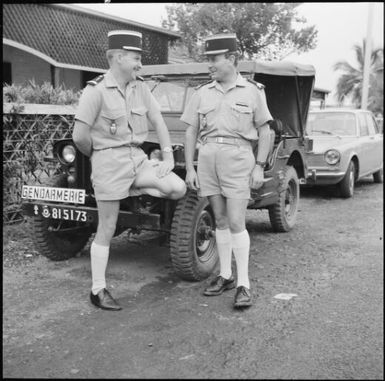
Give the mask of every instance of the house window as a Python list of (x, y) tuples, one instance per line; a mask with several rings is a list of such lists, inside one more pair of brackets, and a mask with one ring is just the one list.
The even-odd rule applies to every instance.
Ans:
[(11, 63), (9, 62), (3, 62), (3, 84), (5, 83), (9, 85), (13, 84), (12, 83), (12, 70)]

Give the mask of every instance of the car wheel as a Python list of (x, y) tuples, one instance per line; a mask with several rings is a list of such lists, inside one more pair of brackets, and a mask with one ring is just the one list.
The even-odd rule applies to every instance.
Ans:
[(347, 171), (344, 177), (338, 184), (342, 198), (348, 198), (352, 197), (354, 193), (355, 179), (355, 165), (353, 161), (352, 160), (349, 164)]
[[(57, 261), (69, 259), (77, 254), (87, 243), (92, 233), (91, 228), (83, 222), (65, 221), (54, 219), (45, 218), (41, 216), (33, 216), (33, 223), (34, 239), (36, 247), (41, 254), (49, 259)], [(53, 179), (48, 186), (57, 187), (67, 187), (67, 180), (65, 175)]]
[(283, 188), (285, 189), (280, 193), (278, 202), (268, 208), (270, 220), (274, 231), (279, 232), (286, 232), (291, 230), (295, 224), (298, 211), (299, 201), (299, 189), (300, 189), (298, 176), (294, 167), (290, 166), (286, 166), (284, 173)]
[(373, 174), (373, 178), (375, 183), (383, 183), (383, 169), (382, 169), (378, 171)]
[(170, 251), (171, 261), (178, 276), (186, 280), (198, 281), (207, 278), (214, 270), (218, 263), (219, 259), (216, 247), (215, 234), (215, 228), (216, 228), (214, 215), (207, 198), (198, 198), (196, 192), (192, 191), (188, 191), (184, 197), (178, 201), (172, 222), (170, 238)]

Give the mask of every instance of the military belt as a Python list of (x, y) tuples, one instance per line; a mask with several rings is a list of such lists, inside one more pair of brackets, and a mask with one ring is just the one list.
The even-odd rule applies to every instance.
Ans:
[(202, 143), (204, 144), (207, 142), (212, 143), (227, 144), (240, 146), (239, 145), (247, 146), (251, 146), (251, 142), (247, 140), (241, 138), (219, 137), (206, 137), (202, 138)]
[(92, 149), (95, 151), (100, 151), (109, 149), (125, 147), (131, 147), (138, 148), (140, 147), (142, 143), (136, 142), (129, 142), (131, 143), (127, 143), (117, 146), (109, 147), (98, 149)]

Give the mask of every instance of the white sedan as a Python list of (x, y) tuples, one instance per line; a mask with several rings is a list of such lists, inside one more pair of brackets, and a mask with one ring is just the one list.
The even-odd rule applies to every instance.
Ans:
[(337, 184), (343, 197), (353, 197), (355, 182), (364, 177), (372, 174), (375, 182), (379, 183), (383, 182), (383, 136), (372, 113), (365, 110), (341, 109), (310, 110), (307, 121), (306, 132), (313, 141), (313, 149), (307, 156), (308, 170), (307, 184), (324, 185)]

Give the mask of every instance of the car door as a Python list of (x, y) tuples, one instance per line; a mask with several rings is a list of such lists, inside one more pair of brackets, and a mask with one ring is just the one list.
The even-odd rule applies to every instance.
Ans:
[(369, 143), (371, 147), (370, 152), (371, 152), (370, 159), (370, 170), (373, 171), (377, 170), (382, 167), (383, 155), (383, 136), (379, 132), (378, 128), (374, 119), (373, 115), (369, 113), (365, 113), (369, 134)]
[(371, 163), (371, 154), (372, 156), (371, 150), (373, 146), (372, 141), (369, 136), (369, 130), (366, 117), (364, 112), (358, 112), (357, 115), (359, 127), (359, 137), (358, 141), (357, 152), (359, 156), (359, 177), (363, 176), (370, 171)]

